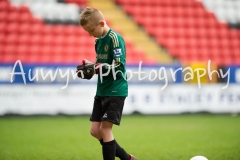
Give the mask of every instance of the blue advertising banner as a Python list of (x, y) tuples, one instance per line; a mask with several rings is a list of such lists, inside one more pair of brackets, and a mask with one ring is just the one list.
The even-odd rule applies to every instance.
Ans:
[[(97, 76), (95, 76), (90, 80), (82, 80), (77, 77), (76, 70), (77, 65), (73, 64), (74, 65), (69, 65), (59, 64), (61, 65), (53, 64), (46, 65), (40, 64), (22, 64), (21, 61), (17, 61), (13, 64), (0, 64), (0, 84), (12, 84), (10, 83), (19, 84), (62, 84), (66, 84), (85, 83), (83, 84), (90, 83), (96, 83), (97, 79)], [(141, 63), (138, 65), (127, 65), (127, 73), (126, 80), (133, 84), (165, 84), (182, 83), (182, 71), (177, 69), (181, 68), (181, 65), (145, 65)], [(108, 74), (114, 74), (113, 71)], [(114, 73), (117, 74), (117, 72)]]
[(229, 82), (232, 83), (240, 83), (240, 66), (229, 66), (225, 67), (230, 69), (230, 77)]

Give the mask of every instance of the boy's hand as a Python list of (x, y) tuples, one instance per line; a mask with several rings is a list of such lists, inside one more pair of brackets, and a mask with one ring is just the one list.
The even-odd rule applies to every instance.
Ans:
[(99, 67), (101, 67), (101, 63), (97, 63), (95, 64), (92, 62), (86, 59), (83, 59), (82, 61), (82, 65), (85, 66), (92, 65), (96, 65), (94, 66), (95, 68), (95, 73), (93, 74), (99, 74)]
[(82, 61), (82, 65), (85, 66), (91, 65), (94, 64), (94, 63), (86, 59), (83, 59)]
[(89, 79), (88, 80), (92, 78), (95, 73), (95, 64), (93, 64), (89, 65), (91, 64), (85, 66), (83, 65), (78, 65), (77, 67), (77, 71), (75, 71), (79, 74), (77, 74), (79, 78), (85, 79)]

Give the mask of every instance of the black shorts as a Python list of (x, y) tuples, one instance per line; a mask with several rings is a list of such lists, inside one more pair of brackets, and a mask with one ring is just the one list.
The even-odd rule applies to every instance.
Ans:
[(108, 121), (114, 123), (112, 124), (120, 125), (124, 103), (126, 97), (116, 96), (107, 96), (105, 97), (95, 96), (94, 100), (94, 104), (92, 114), (90, 118), (90, 121), (94, 122)]

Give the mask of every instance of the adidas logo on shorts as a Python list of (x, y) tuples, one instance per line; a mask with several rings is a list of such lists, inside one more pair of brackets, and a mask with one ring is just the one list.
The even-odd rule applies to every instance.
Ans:
[(107, 114), (106, 112), (103, 116), (103, 118), (107, 118)]

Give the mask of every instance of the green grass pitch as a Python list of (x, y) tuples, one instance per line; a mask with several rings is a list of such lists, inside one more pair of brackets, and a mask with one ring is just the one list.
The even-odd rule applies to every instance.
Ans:
[[(122, 147), (129, 152), (137, 156), (139, 160), (188, 160), (192, 157), (198, 155), (202, 155), (206, 157), (210, 160), (240, 160), (240, 116), (220, 115), (196, 114), (190, 115), (177, 115), (135, 116), (123, 116), (120, 128), (115, 125), (113, 131), (116, 139)], [(98, 141), (90, 136), (89, 132), (90, 126), (89, 116), (75, 116), (73, 117), (61, 116), (55, 117), (0, 117), (0, 160), (102, 160), (101, 147)]]

